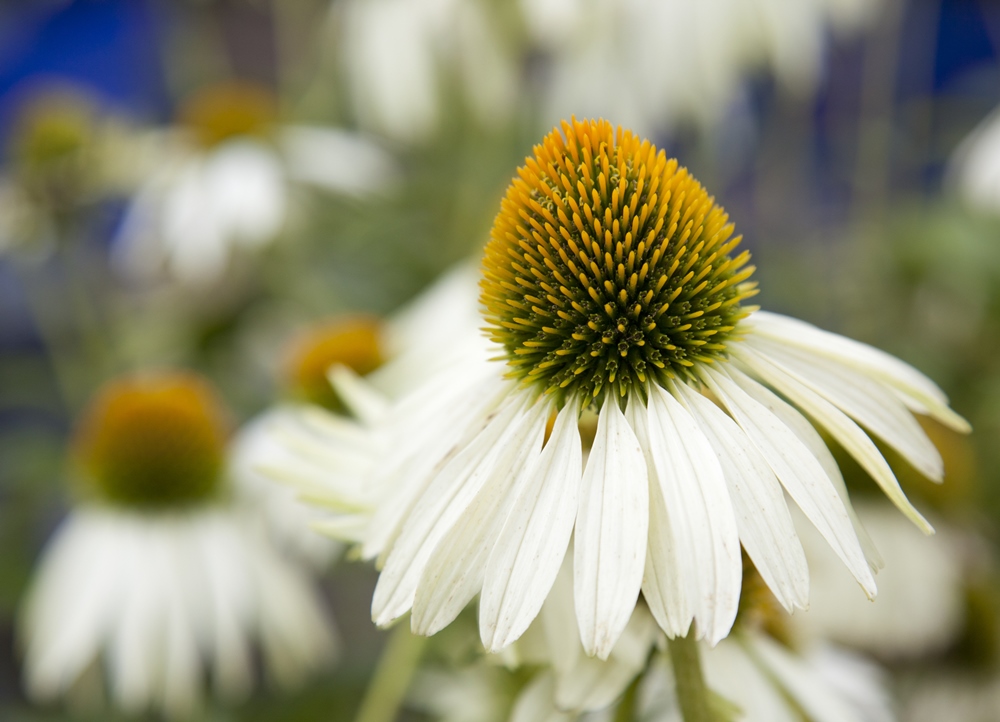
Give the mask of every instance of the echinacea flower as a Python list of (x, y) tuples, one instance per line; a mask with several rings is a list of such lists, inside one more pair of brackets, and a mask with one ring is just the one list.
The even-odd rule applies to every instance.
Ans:
[(257, 658), (271, 681), (292, 686), (330, 659), (334, 643), (332, 627), (308, 574), (271, 543), (254, 517), (232, 502), (226, 476), (226, 426), (217, 397), (203, 381), (189, 374), (159, 373), (112, 382), (99, 394), (81, 422), (73, 450), (79, 473), (79, 501), (47, 545), (22, 618), (27, 693), (40, 702), (68, 696), (100, 696), (105, 687), (114, 705), (131, 714), (155, 709), (173, 717), (189, 716), (199, 706), (208, 676), (215, 694), (230, 701), (246, 697), (255, 682)]
[[(658, 623), (670, 637), (692, 633), (715, 644), (727, 635), (737, 612), (741, 575), (741, 545), (785, 609), (806, 606), (809, 570), (784, 495), (796, 502), (870, 597), (876, 586), (837, 466), (815, 427), (822, 428), (855, 458), (897, 506), (926, 533), (931, 527), (910, 504), (872, 438), (879, 438), (931, 479), (941, 479), (941, 458), (910, 412), (930, 415), (955, 428), (968, 430), (936, 385), (910, 366), (876, 349), (745, 304), (754, 292), (748, 253), (739, 253), (727, 215), (689, 174), (648, 142), (605, 121), (573, 121), (547, 135), (508, 188), (486, 249), (481, 297), (490, 340), (477, 359), (447, 369), (392, 405), (372, 431), (378, 461), (365, 489), (383, 499), (363, 533), (362, 554), (379, 559), (381, 570), (371, 609), (377, 625), (388, 625), (409, 611), (414, 632), (433, 635), (479, 594), (480, 632), (487, 650), (502, 650), (518, 638), (540, 611), (573, 538), (574, 594), (579, 633), (586, 653), (607, 658), (628, 622), (640, 591)], [(594, 438), (585, 462), (580, 424), (595, 418)]]
[[(480, 344), (476, 303), (478, 271), (467, 263), (453, 269), (400, 310), (384, 320), (366, 316), (338, 317), (306, 328), (293, 339), (284, 355), (282, 366), (283, 385), (290, 399), (269, 409), (243, 426), (234, 443), (233, 468), (237, 492), (251, 501), (281, 545), (315, 564), (326, 564), (335, 548), (311, 527), (318, 526), (341, 541), (358, 542), (382, 496), (365, 482), (376, 460), (375, 447), (361, 421), (372, 422), (381, 417), (392, 400), (402, 396)], [(345, 513), (332, 521), (323, 502), (336, 502)], [(316, 504), (306, 505), (299, 496), (306, 496)]]
[(164, 276), (190, 285), (205, 284), (220, 278), (236, 250), (255, 251), (271, 243), (284, 227), (294, 186), (304, 185), (347, 196), (362, 196), (385, 188), (393, 173), (393, 164), (386, 153), (363, 137), (339, 129), (279, 123), (275, 98), (262, 87), (235, 83), (209, 87), (192, 97), (184, 107), (177, 128), (157, 134), (152, 165), (129, 206), (115, 242), (115, 261), (127, 276), (144, 280)]

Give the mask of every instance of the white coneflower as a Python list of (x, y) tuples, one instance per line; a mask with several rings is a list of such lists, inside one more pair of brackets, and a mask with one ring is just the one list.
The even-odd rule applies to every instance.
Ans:
[[(482, 295), (494, 359), (453, 367), (402, 399), (385, 414), (374, 435), (382, 447), (377, 473), (367, 487), (385, 494), (362, 543), (363, 553), (384, 561), (373, 599), (373, 619), (384, 626), (411, 610), (413, 631), (429, 635), (441, 629), (479, 594), (481, 635), (488, 650), (501, 650), (521, 635), (540, 610), (573, 537), (575, 605), (585, 652), (607, 657), (631, 616), (640, 590), (657, 621), (670, 636), (696, 635), (715, 643), (727, 635), (736, 613), (741, 577), (741, 544), (784, 608), (806, 605), (809, 571), (784, 498), (787, 491), (871, 597), (875, 582), (854, 526), (842, 479), (813, 422), (849, 451), (900, 509), (926, 533), (932, 529), (905, 497), (869, 431), (933, 479), (941, 479), (941, 458), (910, 412), (928, 414), (957, 429), (968, 429), (933, 383), (910, 366), (873, 348), (820, 330), (808, 324), (741, 305), (754, 292), (747, 252), (733, 256), (738, 242), (724, 212), (689, 174), (647, 142), (604, 121), (572, 122), (548, 135), (513, 179), (486, 249)], [(596, 415), (596, 435), (585, 466), (579, 427), (582, 413)]]
[[(324, 513), (298, 499), (296, 490), (269, 477), (267, 470), (280, 469), (282, 474), (301, 476), (300, 466), (308, 474), (313, 468), (301, 463), (303, 440), (296, 440), (308, 434), (311, 419), (324, 419), (323, 409), (335, 413), (344, 411), (344, 403), (331, 384), (329, 374), (331, 367), (346, 367), (339, 372), (362, 376), (369, 374), (382, 365), (386, 335), (378, 318), (357, 315), (337, 318), (313, 325), (296, 335), (285, 352), (281, 371), (283, 385), (291, 399), (264, 412), (244, 425), (234, 440), (231, 465), (236, 490), (262, 518), (267, 528), (282, 548), (318, 567), (326, 566), (340, 549), (339, 545), (315, 532), (310, 526), (324, 517)], [(346, 419), (339, 426), (349, 429), (350, 423)], [(325, 479), (325, 466), (316, 476)], [(338, 428), (336, 417), (330, 424)]]
[(82, 497), (47, 545), (22, 618), (25, 684), (30, 695), (41, 702), (84, 691), (89, 680), (103, 680), (113, 703), (130, 714), (156, 709), (172, 716), (188, 716), (198, 707), (209, 676), (216, 695), (233, 701), (247, 696), (254, 682), (256, 649), (272, 682), (291, 686), (329, 660), (334, 644), (330, 623), (307, 573), (270, 544), (259, 525), (229, 498), (225, 482), (225, 428), (216, 397), (202, 381), (187, 374), (160, 374), (112, 382), (97, 398), (80, 426), (75, 449), (81, 475)]
[[(294, 399), (269, 410), (243, 428), (237, 439), (233, 455), (238, 487), (265, 514), (269, 526), (282, 543), (320, 564), (329, 559), (329, 543), (309, 527), (319, 527), (342, 541), (358, 543), (375, 509), (391, 489), (372, 487), (367, 481), (378, 456), (377, 447), (364, 425), (380, 418), (391, 401), (420, 385), (423, 380), (451, 366), (481, 344), (477, 304), (479, 272), (470, 263), (453, 268), (412, 301), (384, 321), (365, 316), (347, 316), (314, 325), (297, 336), (284, 359), (283, 374), (289, 395)], [(321, 505), (334, 504), (341, 517), (331, 519), (329, 508), (318, 510), (295, 498), (300, 494)]]
[(356, 195), (369, 193), (385, 186), (392, 174), (392, 163), (382, 150), (358, 135), (331, 128), (278, 124), (274, 99), (265, 90), (251, 85), (234, 84), (211, 87), (195, 95), (182, 111), (180, 128), (159, 134), (155, 164), (130, 205), (115, 242), (116, 263), (129, 275), (143, 279), (163, 275), (192, 284), (214, 282), (225, 270), (232, 254), (241, 248), (253, 251), (270, 243), (284, 227), (293, 183), (312, 185), (334, 193)]
[(530, 35), (549, 60), (549, 76), (544, 84), (547, 116), (615, 114), (626, 125), (642, 132), (652, 132), (681, 119), (691, 117), (706, 124), (716, 123), (739, 96), (746, 79), (759, 70), (771, 70), (785, 88), (801, 94), (817, 85), (829, 30), (848, 30), (872, 21), (881, 3), (852, 0), (708, 0), (692, 3), (679, 0), (524, 0), (520, 4)]

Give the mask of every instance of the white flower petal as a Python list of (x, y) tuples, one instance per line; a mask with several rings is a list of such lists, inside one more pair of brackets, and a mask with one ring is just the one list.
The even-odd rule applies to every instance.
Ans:
[(143, 711), (152, 702), (161, 674), (164, 652), (164, 632), (168, 590), (165, 572), (168, 550), (159, 529), (140, 528), (137, 520), (132, 540), (133, 548), (130, 556), (121, 558), (122, 568), (121, 573), (130, 580), (122, 605), (121, 617), (117, 620), (114, 634), (110, 640), (109, 668), (111, 680), (111, 693), (117, 705), (132, 713)]
[(41, 563), (37, 584), (28, 597), (22, 633), (28, 643), (24, 667), (26, 685), (31, 696), (47, 700), (64, 692), (98, 655), (105, 636), (119, 614), (121, 602), (120, 585), (122, 581), (118, 552), (122, 552), (114, 524), (99, 514), (75, 513), (69, 516), (57, 531)]
[(489, 557), (513, 501), (514, 493), (528, 464), (536, 463), (542, 452), (542, 446), (550, 405), (537, 401), (518, 422), (518, 430), (505, 441), (506, 448), (499, 451), (499, 458), (503, 460), (482, 486), (468, 507), (438, 543), (427, 562), (417, 588), (411, 618), (412, 629), (416, 634), (432, 635), (449, 624), (481, 589)]
[(788, 611), (808, 604), (809, 572), (804, 551), (793, 524), (781, 486), (764, 458), (734, 421), (703, 395), (692, 391), (683, 395), (681, 399), (715, 449), (724, 473), (735, 512), (741, 542), (758, 571), (778, 600)]
[(575, 533), (574, 576), (575, 605), (581, 639), (586, 654), (606, 659), (628, 622), (640, 590), (646, 550), (649, 516), (647, 470), (640, 445), (614, 398), (608, 397), (601, 408), (595, 441), (582, 479)]
[(389, 406), (389, 400), (371, 386), (358, 374), (350, 368), (341, 364), (337, 364), (328, 369), (328, 378), (330, 383), (347, 406), (363, 423), (373, 424), (382, 418)]
[(742, 572), (738, 527), (723, 472), (715, 452), (696, 421), (673, 394), (651, 383), (647, 418), (649, 438), (649, 449), (658, 481), (675, 534), (678, 555), (683, 565), (683, 582), (692, 613), (697, 621), (697, 638), (707, 638), (713, 645), (727, 635), (733, 623), (737, 611)]
[(747, 645), (749, 650), (775, 678), (784, 690), (805, 713), (809, 719), (815, 722), (864, 722), (842, 698), (827, 686), (825, 681), (821, 678), (801, 660), (794, 657), (776, 643), (763, 635), (755, 634), (747, 637)]
[(800, 320), (758, 310), (742, 322), (751, 326), (754, 333), (811, 351), (848, 365), (891, 386), (902, 395), (908, 406), (915, 402), (921, 407), (913, 410), (923, 410), (942, 423), (960, 432), (969, 432), (971, 428), (968, 423), (948, 407), (948, 400), (944, 393), (927, 377), (916, 369), (897, 358), (876, 348), (836, 334), (825, 331)]
[(787, 491), (836, 552), (870, 597), (874, 596), (876, 591), (875, 582), (843, 502), (818, 461), (792, 431), (765, 407), (753, 399), (720, 370), (705, 368), (702, 372), (702, 377), (764, 457)]
[(500, 408), (482, 431), (438, 472), (417, 500), (387, 558), (374, 592), (372, 607), (373, 620), (380, 626), (387, 625), (410, 609), (424, 567), (438, 543), (458, 520), (475, 498), (482, 486), (498, 475), (505, 473), (523, 451), (510, 442), (513, 438), (522, 437), (525, 431), (525, 400), (522, 396), (513, 398)]
[(250, 691), (253, 677), (252, 658), (247, 631), (251, 624), (253, 612), (249, 603), (252, 598), (252, 586), (245, 565), (233, 563), (243, 552), (229, 525), (221, 524), (215, 520), (200, 527), (198, 541), (203, 549), (202, 560), (204, 566), (206, 590), (210, 598), (209, 622), (211, 633), (209, 645), (215, 689), (223, 698), (234, 701), (243, 699)]
[[(539, 657), (539, 661), (550, 664), (557, 674), (563, 674), (572, 667), (583, 653), (575, 610), (572, 555), (567, 555), (537, 619), (531, 626), (522, 640), (530, 640), (530, 636), (541, 637), (543, 653)], [(521, 647), (521, 643), (508, 649), (515, 649)], [(540, 629), (542, 634), (531, 635)]]
[(575, 521), (582, 473), (582, 448), (578, 425), (578, 411), (575, 403), (569, 402), (558, 414), (549, 439), (536, 463), (527, 469), (516, 499), (497, 540), (488, 562), (481, 597), (479, 617), (481, 639), (488, 652), (497, 652), (521, 636), (537, 615), (550, 591), (566, 554)]
[[(642, 587), (643, 596), (657, 622), (670, 637), (686, 636), (694, 615), (686, 588), (690, 575), (685, 573), (688, 557), (683, 556), (689, 547), (683, 540), (677, 541), (679, 531), (674, 529), (671, 514), (667, 507), (651, 451), (647, 419), (648, 411), (642, 403), (633, 397), (629, 399), (626, 411), (626, 417), (644, 451), (647, 466), (650, 512), (649, 532)], [(692, 595), (697, 597), (697, 588)]]
[[(456, 374), (442, 373), (403, 398), (386, 415), (387, 426), (379, 430), (392, 444), (392, 463), (381, 465), (370, 483), (384, 495), (372, 518), (362, 549), (362, 558), (379, 557), (379, 566), (401, 532), (407, 516), (431, 481), (437, 468), (462, 441), (486, 427), (483, 421), (509, 389), (497, 376), (495, 369), (484, 364), (485, 368), (477, 368), (478, 373)], [(397, 417), (401, 420), (400, 424), (393, 423)]]
[(743, 344), (733, 348), (734, 355), (748, 366), (757, 375), (800, 407), (829, 432), (858, 462), (872, 477), (891, 501), (925, 533), (933, 533), (933, 528), (913, 506), (906, 497), (887, 463), (867, 434), (844, 413), (768, 359), (747, 346)]
[(555, 678), (552, 670), (545, 670), (535, 676), (529, 684), (525, 686), (516, 699), (508, 722), (569, 722), (577, 717), (567, 712), (561, 712), (556, 708), (554, 699), (555, 689)]
[(879, 383), (849, 368), (820, 356), (809, 356), (795, 349), (766, 340), (749, 339), (751, 346), (842, 410), (895, 449), (920, 472), (932, 480), (939, 482), (943, 479), (943, 462), (938, 451), (906, 407), (896, 396)]
[(559, 709), (573, 711), (590, 711), (605, 708), (618, 698), (633, 680), (645, 667), (658, 633), (655, 621), (642, 605), (635, 608), (632, 616), (607, 661), (585, 656), (578, 656), (575, 664), (557, 675), (555, 694), (556, 705)]
[(730, 377), (749, 395), (773, 413), (792, 430), (819, 461), (843, 501), (870, 566), (874, 572), (882, 568), (884, 563), (873, 541), (857, 515), (850, 501), (847, 487), (836, 461), (823, 439), (813, 426), (799, 411), (779, 397), (769, 389), (749, 377), (733, 365), (726, 369)]
[(774, 684), (742, 647), (739, 641), (731, 638), (724, 641), (713, 650), (707, 650), (704, 655), (704, 668), (706, 681), (710, 688), (738, 707), (743, 713), (738, 719), (750, 722), (801, 722), (801, 717), (794, 711)]

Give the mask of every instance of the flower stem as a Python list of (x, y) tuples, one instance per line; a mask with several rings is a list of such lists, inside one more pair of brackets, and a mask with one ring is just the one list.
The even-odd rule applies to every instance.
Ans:
[(387, 642), (359, 710), (355, 718), (355, 722), (393, 722), (398, 715), (398, 711), (423, 652), (428, 638), (412, 634), (407, 623), (401, 623), (393, 630)]
[(692, 631), (685, 637), (679, 637), (669, 640), (668, 647), (675, 678), (677, 695), (684, 722), (713, 722), (710, 705), (710, 693), (704, 681), (698, 643), (695, 639)]

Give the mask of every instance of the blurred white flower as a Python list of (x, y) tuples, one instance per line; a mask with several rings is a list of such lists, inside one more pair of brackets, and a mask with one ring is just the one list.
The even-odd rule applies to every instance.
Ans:
[(307, 574), (269, 544), (253, 521), (230, 508), (207, 507), (174, 513), (156, 514), (84, 505), (70, 513), (45, 550), (23, 617), (23, 640), (26, 646), (24, 670), (27, 692), (42, 703), (73, 694), (78, 683), (97, 668), (98, 678), (105, 677), (112, 704), (131, 714), (157, 708), (172, 717), (187, 717), (199, 707), (208, 675), (215, 695), (233, 702), (247, 697), (255, 681), (254, 650), (259, 648), (270, 680), (292, 687), (332, 658), (334, 639), (329, 620)]
[(819, 80), (829, 31), (853, 30), (871, 21), (882, 3), (859, 0), (698, 0), (521, 0), (520, 5), (533, 40), (547, 53), (551, 64), (542, 87), (547, 121), (554, 122), (566, 117), (605, 117), (648, 136), (681, 118), (692, 118), (707, 125), (718, 121), (738, 96), (745, 80), (757, 70), (771, 70), (786, 89), (801, 94), (811, 90)]
[(271, 682), (290, 687), (330, 660), (335, 648), (333, 627), (308, 571), (272, 544), (258, 515), (245, 503), (235, 503), (226, 469), (226, 414), (210, 386), (192, 374), (160, 372), (114, 380), (99, 392), (79, 422), (71, 449), (82, 498), (46, 545), (21, 618), (25, 687), (38, 702), (64, 697), (100, 701), (106, 688), (114, 705), (131, 714), (157, 710), (173, 717), (190, 716), (199, 706), (209, 677), (214, 694), (232, 702), (247, 697), (255, 681), (259, 657)]
[(810, 608), (793, 616), (792, 623), (805, 638), (816, 637), (866, 651), (883, 659), (913, 659), (933, 654), (947, 648), (961, 632), (965, 619), (963, 551), (957, 532), (944, 523), (937, 524), (936, 538), (925, 537), (886, 503), (871, 501), (855, 505), (858, 516), (886, 564), (879, 574), (879, 595), (873, 602), (857, 598), (852, 580), (816, 533), (805, 524), (797, 524), (809, 560), (811, 579)]
[[(371, 319), (348, 317), (307, 331), (296, 345), (287, 375), (296, 377), (290, 381), (311, 403), (285, 403), (268, 410), (244, 426), (233, 445), (232, 468), (237, 491), (260, 510), (278, 543), (315, 565), (324, 565), (340, 547), (314, 530), (319, 527), (336, 538), (357, 543), (383, 490), (364, 484), (377, 458), (370, 436), (356, 420), (326, 410), (319, 404), (331, 398), (346, 404), (348, 410), (371, 423), (382, 414), (390, 402), (449, 364), (470, 345), (479, 345), (478, 270), (471, 262), (452, 269), (400, 310), (378, 325)], [(302, 503), (300, 495), (336, 502), (342, 513), (333, 521), (328, 509)], [(327, 394), (312, 388), (318, 383), (325, 384)], [(360, 382), (357, 374), (373, 367)], [(340, 362), (331, 369), (331, 358)]]
[(301, 408), (289, 405), (277, 407), (254, 418), (241, 428), (233, 442), (230, 463), (235, 492), (248, 508), (246, 512), (260, 514), (264, 526), (273, 541), (285, 552), (315, 568), (322, 569), (330, 564), (340, 551), (342, 546), (329, 538), (317, 533), (310, 525), (325, 515), (297, 498), (297, 492), (288, 485), (277, 483), (264, 472), (268, 469), (286, 469), (298, 463), (281, 436), (275, 429), (294, 425), (303, 412)]
[(263, 104), (251, 92), (224, 88), (211, 101), (216, 107), (196, 113), (186, 127), (152, 133), (147, 174), (129, 205), (113, 246), (114, 262), (129, 277), (147, 281), (163, 275), (188, 284), (208, 284), (222, 275), (236, 250), (255, 251), (272, 242), (284, 227), (294, 184), (308, 184), (339, 195), (361, 196), (386, 188), (394, 174), (393, 162), (385, 152), (361, 136), (338, 129), (313, 126), (277, 125), (259, 109), (238, 118), (239, 104)]
[[(738, 709), (737, 719), (746, 722), (893, 722), (896, 718), (888, 692), (886, 674), (873, 663), (840, 649), (824, 646), (802, 653), (791, 650), (762, 633), (741, 633), (722, 641), (714, 648), (702, 645), (703, 668), (707, 686)], [(681, 722), (682, 718), (675, 692), (673, 672), (666, 657), (658, 657), (641, 683), (639, 698), (639, 719), (645, 722)]]
[(341, 48), (355, 110), (363, 126), (403, 142), (418, 141), (430, 134), (442, 120), (449, 84), (456, 82), (465, 100), (484, 125), (491, 126), (508, 119), (515, 100), (517, 70), (489, 13), (490, 5), (482, 0), (348, 0), (334, 4), (336, 40)]
[(996, 109), (973, 129), (952, 154), (946, 178), (949, 183), (966, 203), (979, 210), (995, 214), (1000, 212), (1000, 109)]

